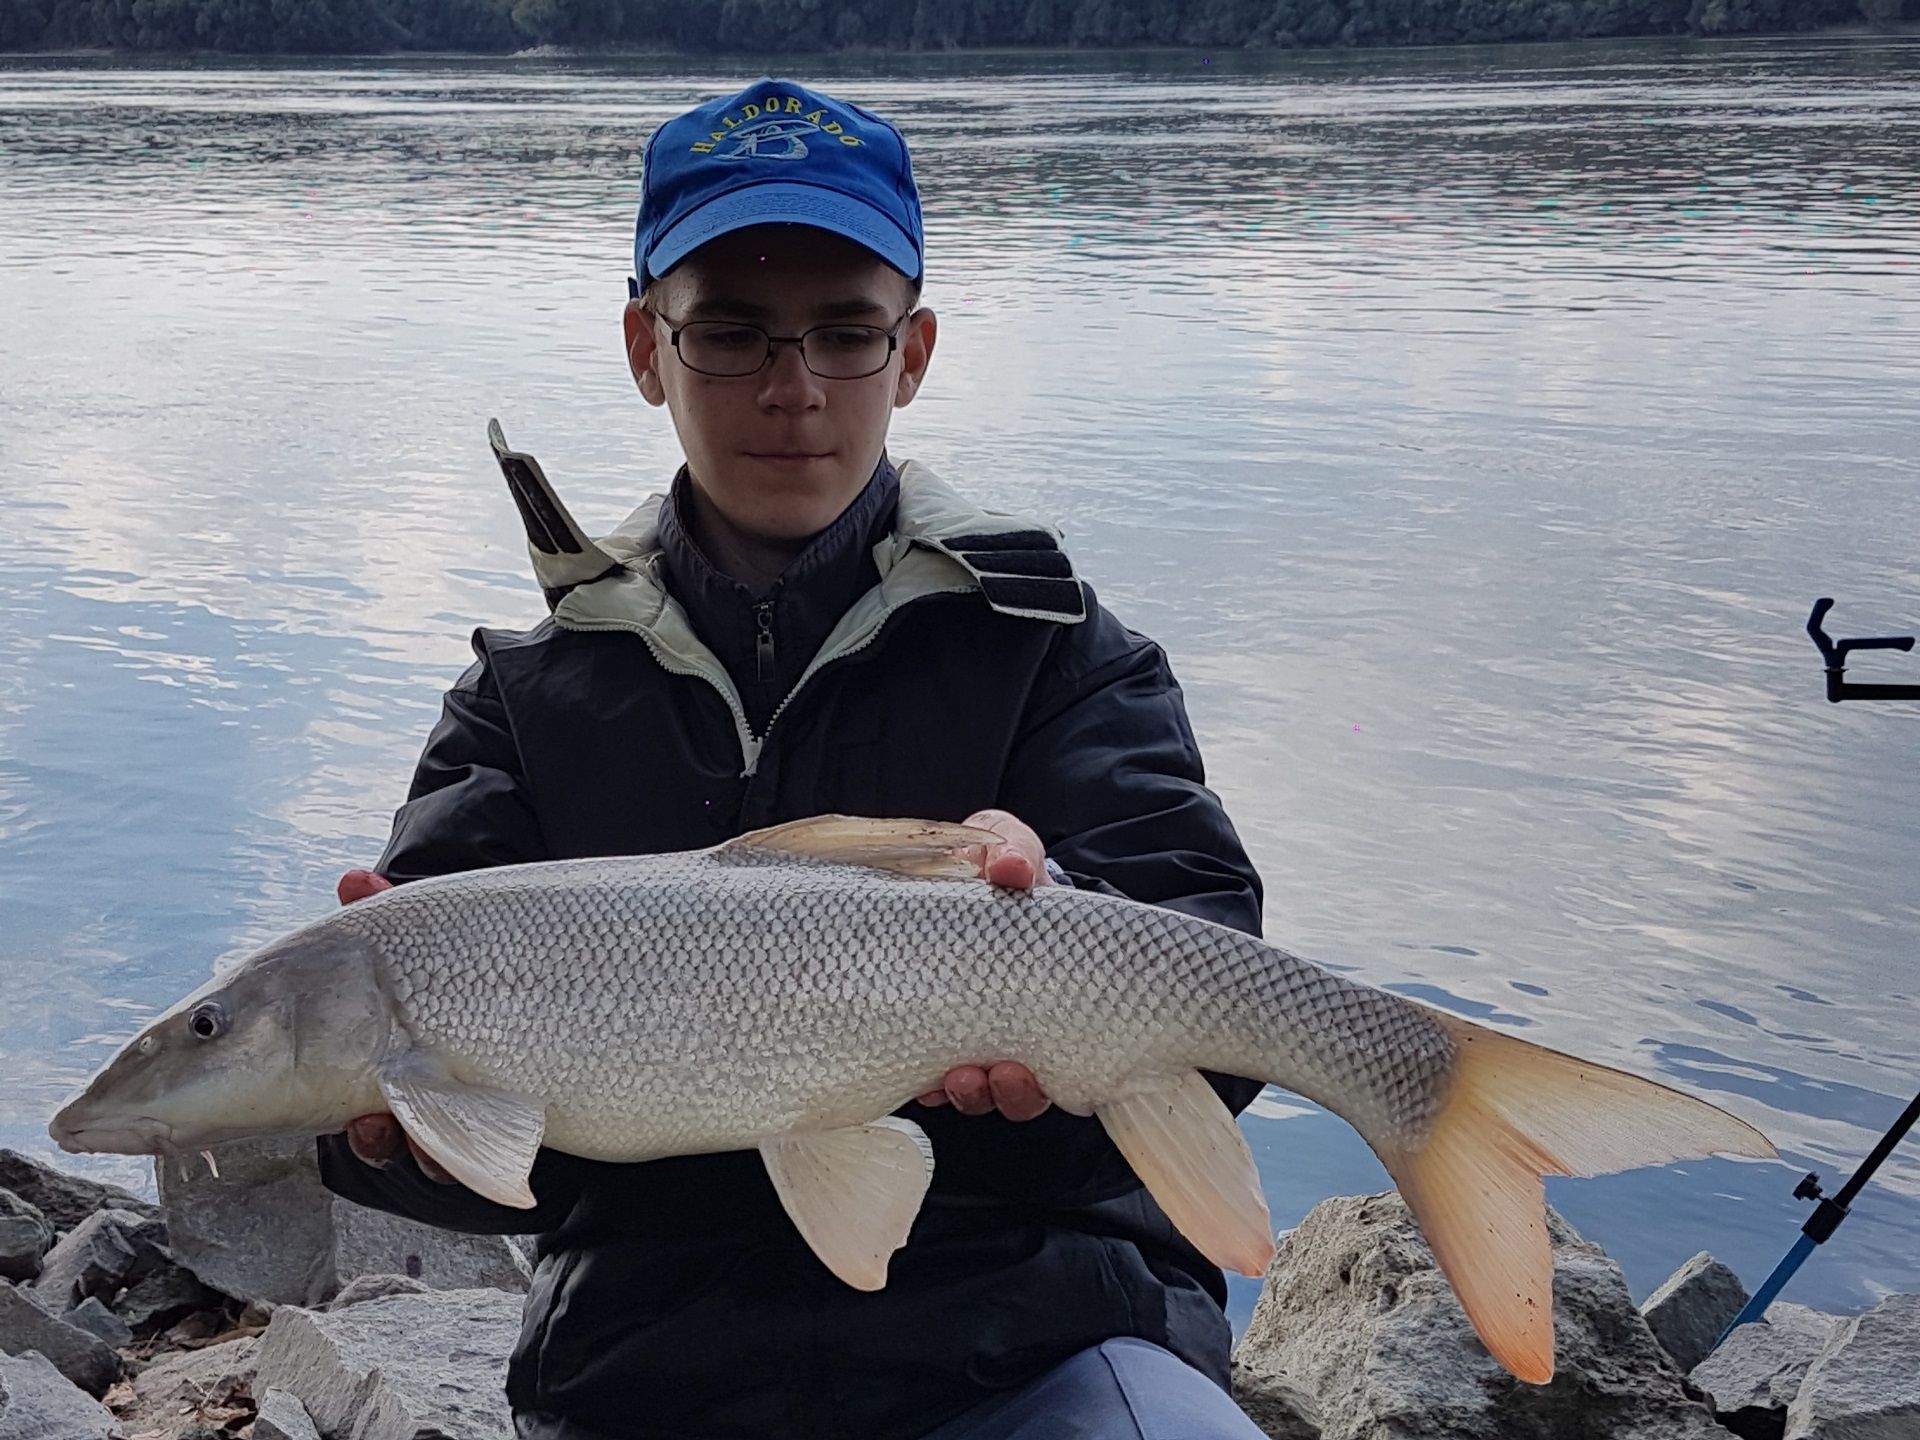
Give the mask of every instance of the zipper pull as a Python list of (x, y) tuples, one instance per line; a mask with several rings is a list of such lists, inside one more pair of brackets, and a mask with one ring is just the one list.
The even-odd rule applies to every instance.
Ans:
[(763, 684), (775, 679), (775, 652), (772, 622), (773, 600), (761, 601), (756, 607), (757, 631), (757, 680)]

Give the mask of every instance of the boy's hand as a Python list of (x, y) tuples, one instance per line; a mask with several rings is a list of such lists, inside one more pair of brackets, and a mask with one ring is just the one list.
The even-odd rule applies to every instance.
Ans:
[[(948, 1071), (941, 1086), (916, 1098), (930, 1107), (950, 1103), (962, 1114), (981, 1115), (997, 1108), (1008, 1120), (1023, 1121), (1037, 1117), (1051, 1105), (1031, 1071), (1020, 1062), (1002, 1061), (987, 1065), (959, 1065)], [(991, 883), (1010, 888), (1032, 888), (1055, 883), (1044, 867), (1044, 845), (1029, 826), (1004, 810), (982, 810), (968, 817), (963, 824), (992, 831), (1004, 838), (1001, 846), (989, 848), (982, 859), (981, 876)]]
[[(456, 1183), (451, 1175), (407, 1137), (396, 1119), (389, 1113), (376, 1113), (358, 1117), (348, 1122), (345, 1130), (350, 1150), (361, 1161), (376, 1168), (386, 1168), (402, 1151), (403, 1142), (410, 1149), (419, 1168), (429, 1179), (446, 1184)], [(343, 875), (337, 885), (337, 896), (344, 905), (392, 887), (392, 882), (373, 871), (355, 869)]]

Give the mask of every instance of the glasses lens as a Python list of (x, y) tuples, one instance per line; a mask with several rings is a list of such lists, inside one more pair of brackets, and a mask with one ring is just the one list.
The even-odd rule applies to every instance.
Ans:
[(806, 334), (803, 347), (806, 362), (815, 374), (828, 378), (859, 378), (876, 372), (884, 366), (889, 356), (891, 347), (888, 332), (877, 327), (861, 325), (818, 327)]
[(719, 322), (694, 322), (680, 328), (678, 340), (679, 358), (692, 369), (712, 376), (744, 376), (758, 371), (764, 363), (768, 352), (767, 334), (756, 327)]

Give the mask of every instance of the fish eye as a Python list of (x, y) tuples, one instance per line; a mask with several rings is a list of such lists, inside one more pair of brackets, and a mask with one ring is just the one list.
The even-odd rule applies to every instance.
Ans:
[(230, 1019), (224, 1006), (216, 1001), (206, 1001), (194, 1008), (187, 1017), (188, 1030), (198, 1039), (211, 1040), (224, 1035), (230, 1027)]

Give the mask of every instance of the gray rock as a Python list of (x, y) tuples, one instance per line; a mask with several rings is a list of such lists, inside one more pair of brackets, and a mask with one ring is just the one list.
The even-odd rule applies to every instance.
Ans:
[(1317, 1400), (1284, 1376), (1236, 1359), (1232, 1367), (1231, 1383), (1234, 1400), (1269, 1440), (1322, 1440), (1321, 1410)]
[(1247, 1371), (1286, 1376), (1318, 1398), (1326, 1440), (1433, 1440), (1437, 1437), (1494, 1437), (1515, 1440), (1727, 1440), (1706, 1407), (1686, 1393), (1685, 1383), (1633, 1305), (1618, 1267), (1549, 1210), (1548, 1225), (1554, 1256), (1555, 1379), (1544, 1387), (1514, 1380), (1481, 1346), (1397, 1194), (1324, 1201), (1287, 1237), (1272, 1265), (1236, 1358)]
[(223, 1305), (225, 1297), (207, 1288), (188, 1270), (169, 1260), (131, 1285), (113, 1303), (113, 1310), (136, 1335), (145, 1336), (165, 1329), (194, 1312)]
[(1694, 1255), (1640, 1305), (1640, 1310), (1658, 1341), (1683, 1372), (1690, 1371), (1708, 1355), (1723, 1332), (1748, 1301), (1747, 1291), (1733, 1271), (1704, 1251)]
[(210, 1287), (237, 1298), (301, 1304), (315, 1302), (333, 1289), (331, 1194), (320, 1184), (313, 1140), (300, 1139), (252, 1141), (216, 1148), (220, 1178), (197, 1166), (183, 1177), (179, 1169), (156, 1161), (156, 1177), (174, 1258)]
[(70, 1381), (98, 1397), (120, 1376), (123, 1367), (120, 1355), (94, 1335), (49, 1314), (8, 1281), (0, 1280), (0, 1352), (16, 1356), (28, 1351), (39, 1351)]
[(1787, 1413), (1785, 1440), (1916, 1440), (1920, 1435), (1920, 1295), (1899, 1295), (1886, 1298), (1868, 1312), (1841, 1323), (1809, 1368)]
[(241, 1298), (302, 1305), (317, 1304), (345, 1282), (365, 1273), (409, 1274), (436, 1289), (491, 1287), (524, 1294), (532, 1274), (522, 1254), (506, 1237), (464, 1234), (438, 1229), (339, 1200), (321, 1184), (313, 1141), (301, 1139), (238, 1144), (216, 1150), (220, 1179), (202, 1169), (184, 1178), (163, 1166), (156, 1169), (174, 1256), (213, 1289)]
[(167, 1262), (162, 1222), (127, 1210), (105, 1209), (90, 1215), (66, 1235), (46, 1254), (33, 1288), (52, 1310), (63, 1314), (89, 1296), (110, 1300), (124, 1287)]
[(1689, 1378), (1696, 1387), (1707, 1393), (1719, 1422), (1744, 1440), (1781, 1440), (1787, 1411), (1808, 1369), (1843, 1321), (1799, 1305), (1775, 1301), (1763, 1320), (1738, 1327), (1710, 1356), (1694, 1368)]
[(61, 1317), (65, 1323), (84, 1329), (115, 1349), (130, 1344), (133, 1338), (132, 1331), (124, 1321), (94, 1297), (88, 1298)]
[(8, 1190), (0, 1189), (0, 1278), (28, 1281), (38, 1273), (42, 1259), (55, 1240), (54, 1226), (36, 1207)]
[(319, 1432), (301, 1402), (285, 1390), (274, 1388), (266, 1390), (259, 1403), (257, 1416), (252, 1434), (252, 1440), (323, 1440)]
[(204, 1429), (224, 1436), (228, 1422), (251, 1413), (254, 1364), (259, 1338), (245, 1337), (215, 1345), (165, 1354), (133, 1377), (131, 1399), (122, 1409), (123, 1423), (135, 1437), (185, 1437)]
[(398, 1275), (418, 1279), (434, 1290), (492, 1288), (524, 1295), (531, 1283), (531, 1269), (519, 1249), (505, 1236), (462, 1233), (439, 1229), (335, 1198), (332, 1208), (335, 1276), (343, 1283), (365, 1275)]
[(389, 1275), (374, 1274), (359, 1276), (347, 1283), (326, 1307), (330, 1310), (338, 1310), (363, 1301), (401, 1294), (429, 1293), (431, 1288), (423, 1282), (404, 1275)]
[(31, 1353), (16, 1358), (0, 1355), (0, 1440), (124, 1440), (125, 1432), (107, 1408), (77, 1389), (41, 1354)]
[(0, 1189), (6, 1189), (36, 1207), (60, 1233), (77, 1227), (90, 1213), (103, 1208), (129, 1210), (148, 1218), (159, 1214), (159, 1207), (117, 1186), (91, 1181), (42, 1163), (8, 1149), (0, 1148)]
[(372, 1299), (332, 1313), (285, 1307), (276, 1312), (257, 1353), (257, 1386), (285, 1389), (301, 1401), (323, 1436), (349, 1435), (358, 1440), (503, 1440), (513, 1432), (504, 1390), (505, 1365), (520, 1328), (520, 1297), (489, 1288)]

